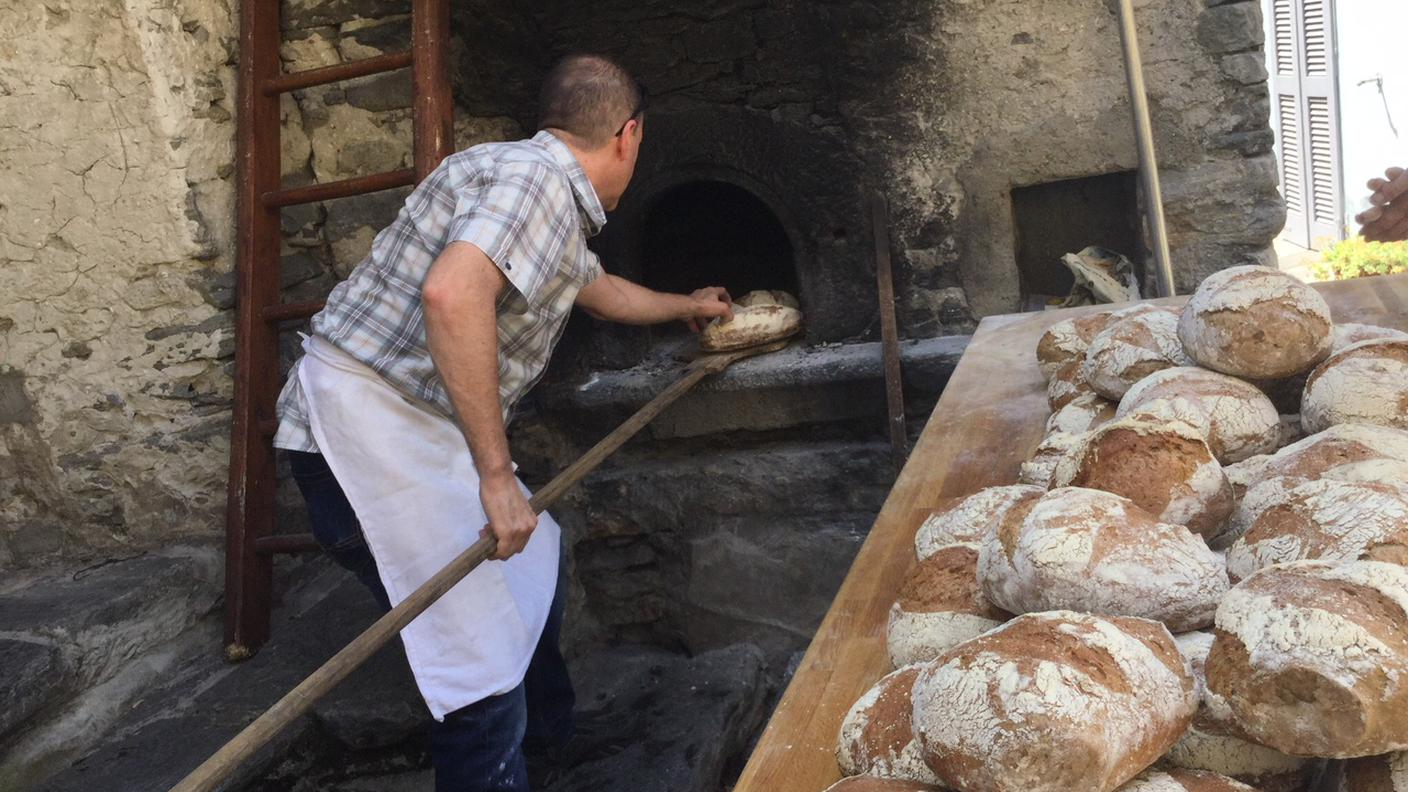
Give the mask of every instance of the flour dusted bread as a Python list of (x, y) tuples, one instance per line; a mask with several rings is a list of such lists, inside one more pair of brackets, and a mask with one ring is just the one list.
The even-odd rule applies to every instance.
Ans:
[(1258, 792), (1258, 788), (1240, 782), (1214, 773), (1173, 768), (1162, 770), (1147, 770), (1120, 788), (1118, 792)]
[(1348, 423), (1365, 423), (1408, 429), (1408, 340), (1372, 340), (1354, 344), (1333, 354), (1311, 372), (1307, 380), (1301, 406), (1302, 421), (1307, 432), (1319, 432), (1333, 425)]
[(1396, 329), (1379, 326), (1357, 323), (1336, 324), (1333, 329), (1332, 342), (1332, 353), (1359, 342), (1370, 340), (1408, 340), (1408, 333)]
[(1105, 491), (1126, 497), (1158, 520), (1181, 525), (1202, 536), (1216, 535), (1234, 507), (1232, 487), (1199, 430), (1179, 420), (1162, 421), (1139, 414), (1111, 421), (1087, 433), (1072, 452), (1058, 461), (1051, 482), (1053, 487), (1081, 487)]
[(1082, 356), (1092, 340), (1109, 322), (1113, 312), (1106, 311), (1067, 319), (1054, 324), (1040, 338), (1036, 351), (1038, 363), (1044, 377), (1049, 380), (1061, 366)]
[(1134, 383), (1155, 372), (1169, 367), (1192, 365), (1177, 337), (1177, 315), (1165, 309), (1154, 308), (1121, 317), (1117, 313), (1109, 325), (1094, 338), (1086, 352), (1081, 371), (1085, 380), (1094, 391), (1110, 399), (1119, 400)]
[(1318, 293), (1288, 274), (1269, 267), (1239, 266), (1216, 272), (1204, 280), (1187, 303), (1180, 318), (1178, 333), (1189, 356), (1203, 367), (1240, 377), (1264, 380), (1284, 378), (1309, 369), (1328, 355), (1333, 332), (1329, 306)]
[(911, 689), (922, 667), (914, 665), (901, 668), (883, 677), (852, 706), (841, 726), (836, 754), (841, 770), (848, 775), (872, 775), (930, 783), (936, 781), (934, 774), (925, 763), (912, 727)]
[(1249, 741), (1241, 733), (1226, 702), (1205, 687), (1205, 661), (1214, 640), (1211, 632), (1191, 632), (1174, 636), (1178, 647), (1190, 664), (1200, 699), (1198, 709), (1188, 730), (1164, 757), (1164, 763), (1174, 767), (1212, 772), (1233, 778), (1264, 792), (1302, 792), (1311, 776), (1318, 770), (1318, 762), (1301, 757), (1293, 757)]
[(967, 792), (1111, 792), (1162, 756), (1188, 726), (1196, 704), (1196, 691), (1185, 662), (1164, 625), (1144, 620), (1056, 611), (1019, 616), (1001, 627), (951, 649), (922, 667), (913, 689), (913, 723), (926, 760), (944, 785)]
[(1052, 490), (1038, 500), (1021, 521), (1011, 515), (981, 542), (979, 577), (990, 602), (1008, 612), (1019, 613), (1068, 608), (1098, 614), (1135, 616), (1162, 621), (1175, 631), (1195, 629), (1209, 624), (1219, 600), (1229, 587), (1223, 562), (1202, 540), (1183, 526), (1160, 522), (1126, 498), (1093, 489), (1066, 487)]
[(1408, 792), (1408, 752), (1401, 751), (1378, 756), (1356, 759), (1346, 763), (1344, 779), (1338, 792)]
[(1021, 465), (1018, 478), (1020, 483), (1038, 486), (1044, 489), (1050, 486), (1051, 479), (1060, 460), (1073, 451), (1078, 445), (1083, 435), (1074, 433), (1054, 432), (1045, 437), (1038, 446), (1030, 459)]
[(738, 299), (734, 304), (746, 307), (754, 307), (764, 305), (779, 305), (799, 310), (799, 304), (795, 297), (787, 292), (779, 290), (755, 290), (747, 293)]
[(1087, 395), (1096, 395), (1085, 378), (1084, 369), (1084, 354), (1059, 367), (1049, 379), (1047, 385), (1048, 406), (1055, 412), (1081, 397)]
[(1206, 662), (1208, 689), (1226, 701), (1239, 728), (1254, 741), (1292, 755), (1347, 758), (1383, 753), (1408, 747), (1408, 568), (1379, 561), (1299, 561), (1263, 568), (1233, 588), (1218, 607), (1214, 642)]
[[(1408, 478), (1374, 476), (1371, 480), (1345, 481), (1328, 478), (1304, 483), (1288, 491), (1283, 499), (1260, 512), (1248, 529), (1227, 549), (1228, 574), (1233, 581), (1244, 579), (1265, 566), (1304, 559), (1344, 560), (1367, 559), (1408, 565)], [(1384, 464), (1360, 463), (1372, 470), (1382, 469)]]
[(916, 556), (922, 560), (945, 546), (958, 543), (980, 542), (985, 535), (996, 528), (1009, 510), (1028, 504), (1044, 493), (1045, 487), (1018, 484), (985, 488), (971, 494), (946, 499), (926, 517), (915, 535)]
[(950, 544), (927, 556), (911, 569), (901, 586), (898, 598), (892, 606), (887, 623), (887, 646), (892, 665), (898, 667), (932, 659), (953, 646), (998, 626), (1011, 616), (988, 603), (977, 581), (978, 544)]
[(734, 303), (732, 320), (715, 319), (708, 324), (700, 335), (700, 346), (702, 350), (711, 352), (743, 349), (794, 335), (801, 331), (801, 312), (793, 307), (771, 303), (762, 303), (751, 306), (745, 306)]
[(1186, 421), (1196, 426), (1203, 432), (1214, 455), (1225, 465), (1256, 455), (1274, 452), (1280, 445), (1280, 417), (1275, 407), (1262, 391), (1253, 385), (1230, 376), (1195, 367), (1173, 367), (1154, 373), (1134, 384), (1120, 401), (1118, 416), (1142, 413), (1162, 419)]
[(824, 792), (945, 792), (940, 787), (924, 783), (900, 779), (885, 778), (868, 775), (846, 777), (828, 787)]
[(1055, 433), (1082, 434), (1114, 418), (1116, 414), (1117, 403), (1091, 392), (1076, 397), (1057, 410), (1047, 419), (1046, 430), (1047, 434)]

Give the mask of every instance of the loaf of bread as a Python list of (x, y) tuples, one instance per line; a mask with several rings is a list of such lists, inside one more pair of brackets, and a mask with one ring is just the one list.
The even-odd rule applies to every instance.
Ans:
[(1058, 368), (1047, 384), (1048, 405), (1054, 411), (1060, 410), (1073, 401), (1085, 395), (1096, 395), (1086, 380), (1083, 366), (1085, 358), (1081, 355)]
[(1053, 325), (1043, 334), (1038, 343), (1036, 353), (1038, 364), (1044, 377), (1049, 380), (1061, 366), (1082, 356), (1092, 340), (1109, 322), (1113, 312), (1104, 311), (1063, 320)]
[[(1304, 483), (1288, 491), (1283, 499), (1261, 511), (1249, 528), (1227, 550), (1227, 569), (1233, 583), (1246, 578), (1257, 570), (1275, 564), (1306, 559), (1337, 561), (1367, 559), (1408, 565), (1408, 477), (1374, 478), (1370, 480), (1344, 481), (1326, 478)], [(1374, 470), (1401, 464), (1383, 459), (1348, 467), (1365, 467)]]
[(1346, 759), (1408, 748), (1408, 567), (1379, 561), (1299, 561), (1263, 568), (1233, 588), (1218, 607), (1214, 642), (1206, 662), (1208, 690), (1226, 700), (1239, 728), (1255, 742), (1292, 755)]
[(1280, 417), (1275, 407), (1262, 391), (1248, 383), (1230, 376), (1194, 367), (1173, 367), (1154, 373), (1133, 385), (1120, 402), (1117, 415), (1144, 413), (1166, 420), (1176, 419), (1192, 423), (1205, 435), (1209, 447), (1220, 462), (1230, 464), (1256, 455), (1275, 452), (1280, 438)]
[(1232, 488), (1199, 429), (1179, 420), (1158, 420), (1138, 413), (1106, 423), (1086, 434), (1074, 450), (1057, 462), (1051, 481), (1053, 487), (1080, 487), (1105, 491), (1127, 498), (1160, 521), (1182, 525), (1200, 536), (1216, 536), (1235, 505)]
[(1091, 392), (1076, 397), (1054, 412), (1048, 419), (1046, 426), (1046, 433), (1082, 434), (1114, 418), (1116, 414), (1117, 403)]
[(977, 581), (978, 545), (969, 543), (948, 545), (929, 555), (913, 567), (902, 584), (898, 598), (891, 608), (887, 626), (887, 646), (892, 665), (899, 667), (932, 659), (953, 646), (998, 626), (1011, 616), (992, 606), (986, 599)]
[(1265, 380), (1285, 378), (1307, 370), (1328, 356), (1333, 332), (1329, 306), (1318, 293), (1288, 274), (1269, 267), (1239, 266), (1216, 272), (1204, 280), (1184, 307), (1177, 332), (1188, 355), (1201, 366), (1237, 377)]
[(1331, 349), (1332, 353), (1354, 344), (1362, 341), (1387, 339), (1394, 340), (1408, 340), (1408, 334), (1400, 330), (1379, 326), (1357, 323), (1336, 324), (1333, 330)]
[(1045, 492), (1043, 487), (1027, 485), (1010, 485), (984, 488), (972, 494), (945, 499), (926, 517), (915, 535), (916, 556), (922, 560), (942, 548), (951, 544), (980, 542), (985, 535), (996, 528), (1009, 510), (1023, 505), (1027, 507)]
[(1257, 788), (1214, 773), (1175, 768), (1168, 768), (1164, 770), (1149, 769), (1119, 788), (1119, 792), (1259, 792)]
[(1133, 616), (1161, 621), (1175, 631), (1197, 629), (1211, 623), (1215, 607), (1229, 586), (1223, 560), (1184, 526), (1160, 522), (1126, 498), (1093, 489), (1066, 487), (1052, 490), (1038, 500), (1021, 521), (1011, 515), (981, 542), (978, 576), (989, 601), (1012, 614), (1065, 608), (1098, 614)]
[(733, 308), (733, 318), (727, 321), (717, 318), (711, 321), (700, 334), (700, 346), (703, 351), (714, 352), (742, 349), (789, 337), (801, 331), (801, 312), (795, 308), (777, 304), (760, 304), (752, 306), (744, 306), (734, 303)]
[(824, 792), (943, 792), (942, 788), (932, 785), (913, 781), (880, 777), (868, 775), (845, 777), (828, 787)]
[(1338, 792), (1408, 792), (1408, 752), (1399, 751), (1388, 754), (1351, 760), (1346, 763), (1343, 782)]
[(735, 304), (745, 307), (753, 307), (763, 305), (779, 305), (799, 310), (799, 304), (796, 298), (788, 292), (779, 290), (753, 290), (736, 300)]
[(1064, 432), (1053, 432), (1044, 438), (1028, 461), (1021, 465), (1018, 479), (1020, 483), (1048, 488), (1056, 467), (1060, 460), (1073, 451), (1084, 435)]
[(1241, 734), (1226, 702), (1205, 688), (1205, 661), (1215, 637), (1209, 632), (1190, 632), (1174, 636), (1179, 648), (1189, 662), (1200, 699), (1200, 704), (1189, 729), (1169, 751), (1163, 759), (1170, 766), (1212, 772), (1233, 778), (1264, 792), (1304, 792), (1307, 783), (1319, 768), (1316, 761), (1300, 757), (1293, 757), (1249, 741)]
[(1313, 370), (1307, 380), (1301, 406), (1302, 421), (1308, 433), (1320, 432), (1332, 425), (1350, 423), (1365, 423), (1408, 429), (1408, 340), (1372, 340), (1357, 343), (1336, 352)]
[(1227, 476), (1239, 495), (1259, 481), (1277, 477), (1293, 478), (1297, 484), (1320, 477), (1333, 468), (1350, 463), (1376, 459), (1389, 459), (1408, 461), (1408, 431), (1365, 424), (1338, 424), (1330, 428), (1296, 442), (1270, 455), (1254, 457), (1226, 467)]
[(1020, 616), (999, 628), (957, 646), (921, 668), (913, 689), (913, 724), (926, 760), (944, 785), (967, 792), (1109, 792), (1151, 765), (1188, 727), (1196, 705), (1196, 691), (1186, 664), (1164, 625), (1144, 620), (1057, 611)]
[(1154, 309), (1119, 318), (1113, 316), (1111, 323), (1092, 340), (1081, 368), (1084, 379), (1096, 393), (1118, 401), (1134, 383), (1155, 372), (1172, 367), (1192, 365), (1177, 336), (1178, 316), (1168, 310)]
[[(1323, 471), (1315, 478), (1292, 476), (1272, 477), (1258, 481), (1247, 488), (1217, 540), (1229, 548), (1248, 531), (1267, 510), (1288, 503), (1297, 489), (1314, 481), (1329, 481), (1349, 483), (1369, 482), (1380, 483), (1408, 482), (1408, 462), (1391, 459), (1369, 459), (1341, 464)], [(1291, 538), (1282, 542), (1295, 542)], [(1264, 530), (1271, 526), (1263, 525)], [(1264, 532), (1263, 536), (1272, 535)]]
[(870, 775), (931, 783), (937, 780), (925, 762), (912, 727), (911, 690), (922, 666), (914, 665), (901, 668), (883, 677), (853, 705), (843, 721), (838, 738), (837, 758), (844, 775)]

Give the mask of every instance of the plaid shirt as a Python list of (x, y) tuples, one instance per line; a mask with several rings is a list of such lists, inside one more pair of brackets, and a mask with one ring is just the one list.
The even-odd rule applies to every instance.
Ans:
[[(369, 254), (330, 294), (325, 308), (311, 320), (312, 331), (378, 373), (400, 393), (449, 418), (455, 415), (447, 391), (433, 364), (427, 344), (421, 290), (427, 272), (438, 254), (453, 241), (472, 242), (498, 266), (511, 285), (496, 303), (499, 394), (505, 422), (515, 404), (541, 376), (580, 289), (600, 275), (602, 266), (585, 242), (605, 224), (605, 211), (580, 165), (562, 142), (544, 130), (530, 140), (479, 145), (450, 156), (413, 190), (396, 219), (376, 236)], [(277, 403), (280, 424), (273, 445), (289, 450), (318, 451), (308, 421), (306, 401), (294, 366)]]

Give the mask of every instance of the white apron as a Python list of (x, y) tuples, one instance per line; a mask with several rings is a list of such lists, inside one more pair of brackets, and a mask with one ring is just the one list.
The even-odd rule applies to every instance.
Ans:
[[(313, 437), (356, 514), (393, 607), (476, 540), (487, 519), (479, 498), (479, 479), (463, 434), (453, 422), (407, 400), (370, 369), (323, 339), (314, 337), (304, 340), (305, 355), (297, 370), (307, 404)], [(515, 688), (522, 680), (547, 617), (557, 578), (560, 528), (545, 512), (524, 551), (506, 561), (486, 561), (405, 628), (401, 634), (413, 675), (433, 717), (440, 721), (449, 712)]]

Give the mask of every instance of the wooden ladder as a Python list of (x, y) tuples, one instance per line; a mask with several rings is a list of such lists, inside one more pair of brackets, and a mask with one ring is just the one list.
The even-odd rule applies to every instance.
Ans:
[[(272, 439), (277, 427), (275, 404), (280, 387), (278, 341), (280, 323), (304, 320), (323, 308), (323, 300), (282, 304), (280, 292), (281, 207), (347, 197), (409, 185), (428, 175), (453, 149), (453, 110), (448, 73), (449, 8), (447, 0), (413, 0), (409, 50), (285, 75), (280, 65), (280, 0), (245, 0), (240, 5), (239, 115), (237, 121), (237, 308), (233, 420), (226, 520), (225, 650), (227, 658), (240, 661), (252, 655), (269, 638), (273, 555), (318, 549), (310, 535), (275, 534), (275, 458)], [(412, 68), (414, 168), (286, 189), (281, 184), (280, 98), (283, 93), (408, 67)]]

